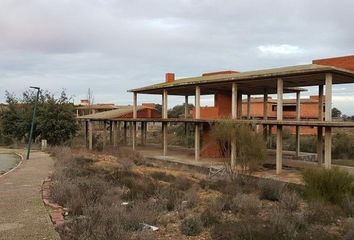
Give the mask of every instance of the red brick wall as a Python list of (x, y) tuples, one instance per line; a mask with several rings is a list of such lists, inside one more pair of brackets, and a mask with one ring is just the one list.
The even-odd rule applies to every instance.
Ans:
[[(140, 118), (161, 118), (161, 113), (157, 112), (155, 109), (145, 108), (147, 109), (139, 110), (137, 113), (137, 117)], [(119, 117), (122, 118), (133, 118), (133, 113), (129, 113)]]
[(354, 55), (349, 56), (337, 57), (333, 58), (321, 59), (313, 60), (312, 63), (315, 64), (331, 66), (347, 69), (353, 71), (354, 71)]

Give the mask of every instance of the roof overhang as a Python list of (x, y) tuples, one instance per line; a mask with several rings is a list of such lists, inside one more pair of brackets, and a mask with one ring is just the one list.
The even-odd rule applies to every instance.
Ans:
[(337, 84), (354, 83), (354, 72), (347, 70), (334, 67), (314, 64), (310, 64), (306, 65), (302, 65), (254, 71), (206, 76), (187, 78), (181, 79), (166, 83), (162, 83), (140, 88), (129, 90), (131, 92), (149, 94), (162, 94), (164, 90), (168, 90), (168, 95), (195, 95), (195, 86), (200, 86), (203, 95), (216, 93), (222, 91), (231, 91), (231, 86), (235, 81), (238, 85), (238, 90), (245, 94), (263, 94), (266, 89), (269, 94), (275, 94), (277, 90), (277, 79), (282, 78), (284, 82), (284, 93), (290, 93), (305, 90), (300, 87), (323, 85), (325, 82), (325, 77), (326, 73), (332, 73), (333, 79), (333, 84)]

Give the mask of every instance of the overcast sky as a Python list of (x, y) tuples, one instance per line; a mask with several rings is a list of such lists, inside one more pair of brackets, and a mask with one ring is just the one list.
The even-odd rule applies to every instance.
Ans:
[[(283, 66), (310, 63), (312, 59), (354, 54), (354, 0), (324, 0), (320, 1), (298, 0), (218, 0), (131, 0), (127, 1), (111, 0), (0, 0), (0, 102), (4, 101), (5, 90), (18, 94), (33, 84), (57, 93), (64, 89), (77, 101), (86, 97), (88, 87), (93, 90), (95, 102), (111, 102), (119, 104), (129, 104), (132, 100), (131, 94), (126, 93), (127, 89), (139, 87), (164, 81), (164, 72), (176, 72), (176, 78), (199, 75), (204, 72), (227, 70), (235, 70), (244, 71)], [(334, 89), (333, 104), (347, 114), (354, 114), (354, 83), (353, 86), (337, 85)], [(138, 101), (160, 101), (160, 98), (142, 95)], [(170, 105), (178, 102), (178, 98), (172, 98)], [(307, 95), (315, 92), (311, 90)]]

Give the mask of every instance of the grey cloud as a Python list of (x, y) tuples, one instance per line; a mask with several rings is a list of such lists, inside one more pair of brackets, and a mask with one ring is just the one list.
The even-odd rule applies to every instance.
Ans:
[[(1, 0), (0, 5), (0, 85), (2, 92), (6, 89), (17, 92), (32, 84), (37, 84), (52, 90), (65, 88), (78, 99), (86, 95), (87, 88), (93, 88), (96, 101), (108, 101), (120, 103), (131, 103), (131, 97), (125, 90), (163, 81), (164, 72), (171, 71), (176, 72), (177, 77), (198, 75), (203, 72), (230, 69), (242, 71), (306, 63), (316, 58), (352, 54), (354, 50), (354, 35), (351, 24), (354, 20), (352, 13), (354, 2), (349, 0), (335, 2), (326, 0), (321, 2), (301, 0), (277, 1), (232, 0), (218, 1), (207, 0), (201, 1), (184, 0), (180, 1), (164, 0), (145, 1), (141, 0), (122, 1), (112, 0), (64, 0), (60, 1), (26, 0)], [(286, 45), (302, 50), (291, 54), (265, 54), (260, 51), (261, 46), (278, 48)], [(140, 96), (139, 100), (160, 101), (160, 97)], [(353, 93), (353, 86), (345, 86), (345, 92), (349, 94)], [(354, 114), (350, 107), (346, 107), (349, 113)]]

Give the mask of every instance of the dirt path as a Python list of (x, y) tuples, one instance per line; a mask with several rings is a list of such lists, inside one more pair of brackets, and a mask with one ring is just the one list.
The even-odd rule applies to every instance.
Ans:
[[(51, 239), (60, 239), (51, 222), (47, 211), (41, 199), (41, 186), (43, 181), (49, 174), (53, 167), (53, 160), (48, 156), (50, 155), (40, 152), (33, 152), (29, 161), (24, 160), (22, 164), (16, 169), (7, 175), (0, 177), (0, 240), (24, 239), (28, 240)], [(0, 149), (0, 151), (5, 151), (4, 149)]]

